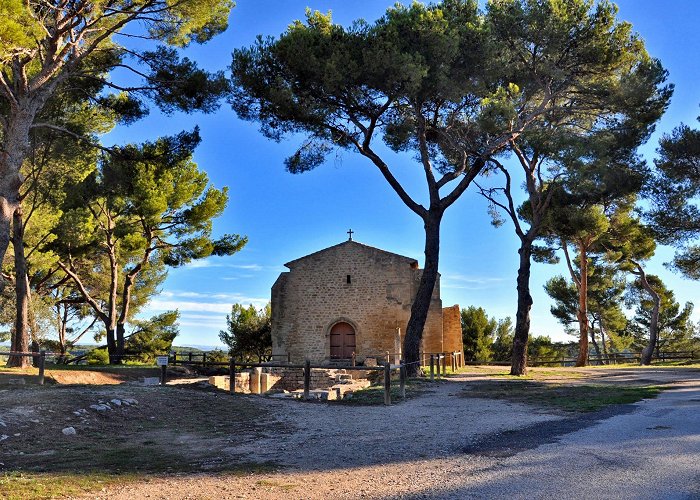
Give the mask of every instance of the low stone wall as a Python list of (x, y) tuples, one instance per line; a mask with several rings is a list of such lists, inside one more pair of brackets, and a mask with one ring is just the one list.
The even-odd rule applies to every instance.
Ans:
[[(235, 380), (235, 389), (237, 393), (256, 394), (269, 392), (296, 391), (304, 388), (304, 376), (302, 368), (291, 368), (263, 367), (237, 372)], [(370, 371), (347, 371), (343, 369), (312, 369), (310, 377), (310, 390), (326, 390), (337, 384), (340, 379), (351, 378), (355, 380), (369, 378)], [(229, 391), (230, 386), (230, 376), (210, 376), (209, 383), (220, 389)]]

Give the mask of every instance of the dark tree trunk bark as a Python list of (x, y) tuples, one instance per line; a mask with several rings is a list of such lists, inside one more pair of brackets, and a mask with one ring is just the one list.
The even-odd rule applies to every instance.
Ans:
[(404, 341), (404, 351), (407, 375), (413, 377), (418, 374), (419, 366), (421, 342), (424, 328), (427, 318), (438, 273), (440, 225), (443, 212), (434, 209), (429, 211), (424, 222), (425, 232), (425, 264), (416, 295), (414, 299)]
[(597, 357), (599, 364), (603, 364), (602, 356), (601, 351), (595, 338), (595, 332), (594, 328), (590, 328), (590, 339)]
[(525, 375), (527, 371), (527, 347), (529, 338), (530, 326), (530, 313), (533, 301), (530, 291), (529, 283), (531, 271), (532, 242), (527, 239), (521, 239), (521, 245), (518, 251), (519, 255), (519, 266), (517, 280), (517, 305), (516, 320), (514, 334), (513, 349), (510, 375)]
[(116, 330), (116, 347), (115, 354), (117, 358), (117, 364), (122, 364), (125, 351), (125, 325), (122, 323), (117, 323)]
[(109, 364), (118, 364), (117, 350), (116, 343), (116, 337), (115, 333), (116, 327), (108, 327), (106, 331), (107, 348), (109, 356)]
[[(17, 202), (16, 200), (18, 193), (12, 194), (8, 193), (9, 189), (2, 189), (5, 187), (0, 185), (0, 263), (3, 262), (5, 256), (11, 240), (11, 230), (13, 215), (17, 207)], [(0, 276), (0, 291), (1, 293), (6, 285), (5, 279)]]
[(588, 337), (587, 290), (587, 274), (588, 270), (587, 253), (586, 249), (583, 245), (579, 245), (580, 274), (578, 290), (579, 292), (579, 304), (577, 313), (577, 317), (579, 324), (579, 351), (576, 363), (576, 367), (585, 367), (588, 363), (588, 354), (589, 352)]
[[(29, 318), (30, 296), (26, 261), (23, 243), (23, 215), (20, 205), (13, 214), (12, 235), (12, 240), (14, 252), (15, 276), (15, 288), (16, 306), (15, 325), (11, 343), (11, 351), (18, 352), (29, 352)], [(23, 368), (30, 366), (30, 358), (21, 356), (10, 356), (6, 366)]]
[(633, 261), (637, 268), (641, 283), (644, 289), (648, 292), (652, 299), (654, 306), (653, 304), (650, 326), (650, 337), (648, 343), (642, 352), (640, 362), (641, 365), (651, 365), (652, 356), (658, 340), (658, 328), (660, 304), (660, 296), (651, 286), (646, 278), (646, 274), (641, 265)]
[(604, 322), (601, 316), (599, 323), (599, 328), (601, 336), (601, 340), (602, 348), (604, 356), (604, 364), (609, 364), (609, 354), (607, 349)]

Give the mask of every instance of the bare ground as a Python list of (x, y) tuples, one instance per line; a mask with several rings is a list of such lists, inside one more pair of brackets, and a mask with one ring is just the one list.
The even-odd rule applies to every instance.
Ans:
[[(465, 481), (486, 477), (499, 467), (499, 455), (475, 452), (483, 443), (511, 445), (528, 436), (527, 448), (548, 442), (572, 429), (592, 424), (617, 412), (613, 410), (572, 423), (573, 417), (557, 410), (508, 401), (463, 397), (481, 380), (499, 379), (504, 370), (475, 368), (473, 372), (431, 385), (418, 397), (390, 406), (345, 406), (226, 394), (185, 385), (163, 388), (132, 385), (42, 387), (0, 385), (0, 435), (9, 436), (0, 442), (0, 472), (89, 472), (106, 470), (116, 473), (137, 473), (141, 479), (106, 488), (87, 497), (122, 498), (379, 498), (448, 496)], [(540, 381), (570, 384), (672, 384), (700, 378), (699, 371), (690, 369), (634, 370), (541, 370)], [(113, 399), (136, 399), (139, 403), (99, 412), (88, 406)], [(61, 431), (69, 425), (76, 429), (76, 436), (64, 436)], [(79, 416), (73, 412), (86, 408)]]

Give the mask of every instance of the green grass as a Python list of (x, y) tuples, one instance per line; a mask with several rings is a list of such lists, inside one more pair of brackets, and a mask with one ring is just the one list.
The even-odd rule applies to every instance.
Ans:
[(692, 360), (678, 360), (661, 362), (655, 361), (650, 365), (641, 365), (637, 362), (633, 363), (602, 365), (588, 366), (585, 368), (590, 369), (600, 369), (605, 370), (609, 369), (630, 368), (639, 368), (643, 369), (658, 368), (681, 368), (700, 369), (700, 360), (696, 359)]
[(472, 384), (463, 394), (466, 397), (500, 399), (570, 412), (587, 412), (599, 410), (610, 405), (634, 403), (643, 399), (653, 398), (657, 396), (663, 388), (658, 386), (636, 386), (586, 385), (573, 385), (551, 384), (521, 380), (491, 381)]
[(0, 497), (9, 500), (62, 498), (76, 496), (98, 491), (106, 487), (129, 482), (135, 480), (136, 476), (130, 475), (117, 475), (98, 473), (69, 473), (63, 474), (14, 472), (0, 475)]
[[(42, 473), (32, 472), (15, 472), (0, 474), (0, 498), (7, 500), (24, 500), (28, 499), (39, 500), (61, 498), (71, 498), (100, 492), (105, 488), (141, 481), (149, 481), (151, 477), (148, 473), (134, 473), (120, 474), (83, 471), (79, 472)], [(254, 474), (268, 474), (277, 470), (277, 466), (273, 464), (242, 463), (228, 468), (223, 472), (219, 472), (220, 475), (247, 476)], [(284, 490), (294, 489), (295, 485), (260, 481), (260, 486), (274, 487)], [(201, 472), (196, 469), (192, 472)]]
[[(330, 404), (336, 404), (354, 406), (367, 406), (384, 405), (384, 387), (381, 385), (373, 386), (353, 392), (351, 399), (345, 399), (338, 401), (331, 401)], [(419, 396), (426, 386), (426, 382), (420, 379), (411, 379), (406, 385), (406, 399), (410, 399)], [(400, 393), (399, 381), (392, 380), (391, 391), (391, 402), (394, 404), (404, 401)]]

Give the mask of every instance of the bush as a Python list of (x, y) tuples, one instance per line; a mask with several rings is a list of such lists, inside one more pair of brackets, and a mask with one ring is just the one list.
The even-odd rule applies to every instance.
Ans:
[(89, 365), (109, 365), (109, 356), (108, 352), (106, 348), (101, 348), (99, 349), (93, 349), (88, 355), (86, 359)]

